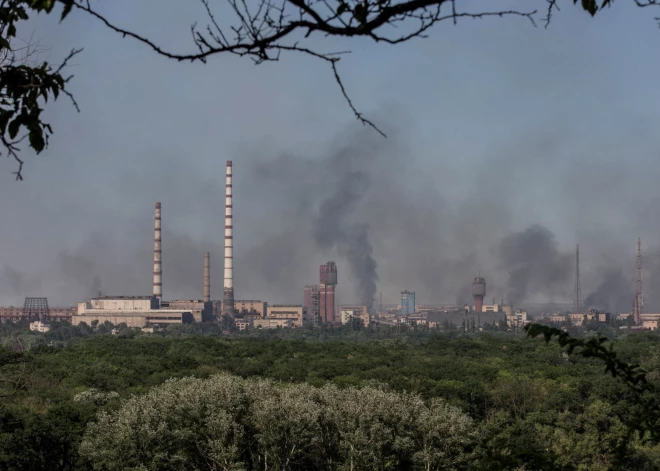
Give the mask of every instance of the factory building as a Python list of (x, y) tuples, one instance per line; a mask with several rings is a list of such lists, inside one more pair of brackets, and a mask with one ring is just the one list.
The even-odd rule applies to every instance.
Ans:
[(335, 262), (330, 261), (320, 267), (319, 300), (319, 315), (322, 323), (335, 323), (335, 287), (337, 284), (337, 268)]
[[(64, 321), (71, 322), (71, 318), (77, 311), (77, 307), (69, 307), (65, 308), (59, 307), (49, 308), (48, 313), (43, 320), (47, 322), (60, 321)], [(8, 307), (0, 307), (0, 322), (7, 322), (5, 321), (17, 322), (27, 318), (32, 318), (32, 316), (25, 316), (24, 307), (6, 306)]]
[(211, 302), (205, 302), (202, 300), (175, 300), (161, 303), (161, 309), (168, 310), (181, 310), (190, 311), (195, 322), (208, 322), (214, 320), (213, 311), (213, 306)]
[(416, 312), (415, 299), (415, 293), (416, 292), (412, 291), (405, 290), (401, 292), (401, 315), (405, 315), (412, 314)]
[(350, 323), (353, 319), (360, 319), (363, 326), (370, 326), (370, 318), (367, 306), (363, 305), (342, 305), (340, 308), (340, 318), (342, 324), (346, 324)]
[(315, 285), (308, 285), (304, 287), (303, 304), (303, 308), (307, 310), (308, 314), (315, 324), (319, 324), (321, 322), (320, 309), (320, 292), (319, 285), (313, 284)]
[[(74, 326), (83, 323), (91, 325), (95, 321), (102, 324), (108, 322), (116, 325), (124, 323), (130, 327), (148, 328), (172, 324), (212, 321), (216, 316), (218, 303), (210, 300), (210, 256), (208, 252), (204, 254), (203, 267), (203, 300), (181, 300), (163, 301), (162, 266), (161, 212), (162, 208), (161, 202), (155, 203), (154, 222), (153, 288), (151, 296), (100, 296), (87, 301), (78, 303), (77, 310), (70, 320)], [(231, 277), (231, 264), (229, 272)]]
[[(305, 324), (311, 321), (308, 316), (302, 305), (274, 305), (270, 306), (267, 306), (267, 313), (266, 320), (291, 320), (291, 327), (301, 327)], [(255, 326), (257, 325), (255, 320)]]
[(422, 325), (426, 325), (431, 329), (443, 329), (448, 325), (452, 325), (459, 328), (464, 323), (474, 323), (475, 328), (479, 329), (485, 324), (493, 325), (500, 322), (504, 321), (505, 319), (501, 312), (491, 312), (483, 313), (471, 312), (466, 309), (458, 309), (449, 311), (436, 311), (426, 313), (426, 322)]
[[(482, 305), (481, 313), (482, 312), (486, 313), (491, 312), (503, 312), (503, 306), (500, 304), (492, 304), (490, 305)], [(475, 306), (475, 312), (479, 312), (476, 308)]]
[(261, 329), (284, 328), (290, 328), (294, 327), (292, 320), (287, 318), (283, 318), (281, 319), (258, 319), (253, 322), (253, 327), (257, 329)]
[(527, 311), (522, 310), (518, 309), (511, 314), (506, 313), (506, 319), (507, 323), (510, 328), (520, 328), (530, 323)]
[(107, 321), (116, 325), (123, 323), (130, 327), (150, 327), (171, 324), (191, 323), (194, 319), (193, 310), (189, 309), (175, 309), (160, 305), (158, 298), (151, 296), (140, 296), (130, 297), (122, 296), (116, 297), (105, 296), (92, 299), (88, 302), (78, 302), (77, 314), (72, 317), (72, 324), (77, 325), (84, 323), (90, 325), (95, 321), (101, 324)]
[(265, 318), (267, 315), (267, 303), (259, 300), (234, 300), (234, 307), (237, 315), (245, 317), (246, 316), (254, 317), (259, 318)]

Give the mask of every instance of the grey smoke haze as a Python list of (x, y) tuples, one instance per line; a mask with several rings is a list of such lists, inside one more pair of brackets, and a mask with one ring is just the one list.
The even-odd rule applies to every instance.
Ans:
[(632, 309), (633, 295), (635, 290), (621, 267), (609, 267), (603, 274), (603, 279), (596, 289), (585, 298), (583, 306), (587, 309), (594, 308), (614, 313), (623, 312), (628, 312)]
[[(467, 23), (435, 29), (429, 39), (391, 48), (359, 42), (340, 65), (355, 104), (389, 133), (387, 141), (353, 121), (325, 65), (294, 56), (256, 68), (248, 61), (221, 58), (204, 66), (167, 62), (76, 14), (62, 26), (55, 18), (39, 17), (33, 24), (42, 43), (53, 46), (49, 60), (55, 61), (75, 46), (84, 46), (70, 85), (83, 111), (78, 115), (65, 101), (46, 111), (56, 133), (48, 151), (39, 156), (26, 155), (25, 183), (12, 181), (13, 162), (0, 159), (0, 209), (5, 227), (1, 234), (0, 304), (21, 304), (24, 296), (48, 296), (51, 304), (72, 304), (100, 288), (106, 294), (145, 294), (151, 293), (153, 202), (163, 201), (163, 277), (165, 298), (202, 298), (203, 251), (211, 251), (213, 298), (222, 290), (223, 184), (224, 160), (235, 160), (235, 281), (237, 297), (301, 303), (301, 286), (318, 280), (318, 265), (334, 258), (339, 270), (338, 299), (344, 303), (371, 300), (374, 282), (385, 303), (397, 302), (401, 289), (416, 290), (418, 303), (470, 301), (469, 283), (479, 271), (488, 280), (487, 300), (518, 296), (521, 302), (572, 301), (572, 270), (561, 282), (558, 268), (547, 287), (535, 272), (542, 265), (562, 267), (563, 253), (572, 258), (575, 243), (581, 243), (583, 294), (594, 293), (616, 268), (633, 287), (635, 239), (641, 235), (645, 249), (645, 299), (647, 309), (660, 308), (660, 269), (654, 260), (660, 223), (656, 186), (660, 176), (659, 144), (654, 126), (660, 117), (656, 82), (660, 65), (655, 59), (659, 34), (648, 16), (622, 4), (616, 14), (592, 21), (568, 7), (548, 30), (533, 29), (523, 22), (500, 20)], [(154, 5), (118, 0), (106, 6), (112, 19), (184, 51), (191, 22), (202, 18), (187, 3), (164, 0)], [(552, 232), (556, 242), (538, 257), (524, 260), (512, 249), (511, 266), (504, 266), (499, 250), (505, 237), (522, 233), (537, 224)], [(338, 198), (352, 171), (366, 180), (357, 185), (344, 213), (319, 221), (323, 203)], [(317, 223), (334, 219), (339, 223), (328, 231), (329, 242), (315, 238)], [(509, 273), (532, 272), (531, 280), (510, 285)], [(345, 50), (344, 41), (323, 40), (323, 50)], [(346, 165), (332, 167), (343, 151)], [(349, 254), (362, 243), (359, 258)]]
[(571, 254), (561, 253), (554, 235), (549, 229), (539, 225), (533, 225), (523, 231), (506, 236), (501, 242), (499, 248), (501, 260), (501, 269), (508, 272), (508, 293), (505, 301), (514, 305), (518, 305), (527, 299), (528, 292), (549, 295), (552, 301), (556, 301), (555, 296), (559, 295), (561, 299), (567, 299), (567, 290), (570, 286), (571, 275), (574, 274)]
[(345, 259), (357, 281), (356, 295), (360, 303), (372, 307), (376, 292), (376, 284), (378, 277), (376, 270), (377, 264), (373, 257), (373, 248), (370, 239), (370, 228), (368, 224), (348, 222), (355, 208), (368, 190), (371, 183), (369, 176), (363, 171), (351, 169), (351, 162), (360, 160), (362, 150), (358, 147), (352, 149), (348, 146), (333, 157), (326, 167), (326, 172), (332, 170), (339, 173), (339, 183), (333, 194), (322, 202), (314, 224), (314, 237), (320, 249), (336, 249), (337, 253)]

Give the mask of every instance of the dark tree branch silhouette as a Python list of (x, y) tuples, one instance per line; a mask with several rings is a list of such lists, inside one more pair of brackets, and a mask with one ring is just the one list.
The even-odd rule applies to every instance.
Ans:
[[(545, 27), (550, 24), (553, 13), (559, 9), (557, 0), (528, 0), (523, 10), (496, 7), (505, 0), (471, 1), (472, 9), (465, 9), (466, 1), (456, 0), (226, 0), (212, 4), (211, 0), (200, 0), (206, 15), (205, 27), (198, 27), (197, 22), (191, 26), (192, 43), (190, 51), (181, 53), (166, 49), (150, 38), (115, 24), (97, 8), (88, 0), (0, 0), (0, 131), (0, 141), (6, 149), (6, 155), (16, 160), (18, 168), (15, 173), (18, 180), (22, 179), (23, 160), (19, 156), (19, 144), (27, 139), (30, 147), (39, 154), (46, 146), (53, 128), (41, 118), (42, 105), (62, 94), (68, 95), (77, 110), (76, 103), (66, 86), (71, 77), (62, 77), (63, 70), (80, 49), (73, 49), (58, 68), (45, 63), (33, 63), (28, 59), (34, 55), (29, 49), (16, 47), (16, 24), (29, 18), (30, 13), (51, 13), (56, 5), (62, 6), (62, 20), (74, 9), (90, 15), (112, 30), (147, 46), (160, 55), (174, 60), (204, 63), (212, 56), (226, 53), (249, 57), (257, 64), (279, 60), (282, 53), (301, 53), (326, 63), (352, 113), (362, 123), (385, 135), (374, 123), (365, 117), (352, 100), (339, 71), (338, 64), (342, 56), (351, 51), (323, 51), (313, 39), (327, 37), (366, 38), (378, 43), (395, 45), (419, 38), (426, 38), (430, 29), (439, 23), (451, 22), (455, 25), (461, 20), (470, 19), (475, 20), (493, 17), (515, 17), (527, 20), (536, 27), (537, 4), (545, 13)], [(573, 0), (573, 4), (592, 15), (613, 4), (615, 0)], [(659, 6), (660, 0), (632, 0), (637, 7)], [(221, 15), (215, 7), (223, 3), (232, 15)]]
[[(278, 61), (282, 52), (299, 52), (324, 61), (328, 64), (342, 95), (356, 118), (385, 136), (383, 132), (357, 109), (349, 95), (338, 69), (338, 63), (342, 55), (351, 51), (322, 52), (306, 43), (312, 35), (344, 37), (366, 37), (378, 43), (398, 44), (417, 38), (426, 38), (426, 32), (438, 23), (450, 21), (454, 24), (463, 19), (481, 19), (489, 17), (517, 17), (529, 20), (534, 27), (537, 9), (517, 10), (492, 8), (496, 1), (482, 3), (488, 10), (470, 11), (459, 9), (460, 0), (232, 0), (225, 0), (236, 21), (232, 24), (221, 25), (210, 0), (200, 0), (206, 12), (207, 23), (203, 28), (194, 23), (191, 28), (193, 50), (184, 54), (165, 49), (152, 40), (114, 24), (91, 5), (90, 0), (75, 0), (75, 7), (93, 16), (115, 32), (138, 41), (162, 56), (179, 61), (206, 62), (211, 56), (226, 53), (249, 57), (257, 64), (269, 61)], [(614, 0), (580, 0), (580, 6), (592, 15), (612, 4)], [(547, 0), (546, 27), (550, 24), (553, 11), (559, 9), (557, 0)], [(656, 5), (656, 0), (632, 0), (640, 7)]]
[[(17, 37), (17, 23), (27, 20), (30, 12), (51, 12), (57, 2), (53, 0), (0, 0), (0, 141), (5, 148), (5, 155), (15, 160), (19, 166), (14, 173), (17, 180), (22, 180), (23, 161), (19, 156), (20, 149), (19, 145), (27, 139), (29, 146), (38, 154), (47, 146), (52, 127), (42, 119), (43, 107), (51, 97), (54, 101), (62, 94), (68, 96), (78, 111), (78, 106), (72, 94), (66, 89), (66, 85), (72, 77), (65, 77), (61, 74), (73, 57), (82, 50), (73, 49), (60, 65), (53, 67), (47, 61), (39, 62), (38, 57), (45, 49), (32, 39), (24, 42)], [(74, 5), (65, 5), (63, 19)]]

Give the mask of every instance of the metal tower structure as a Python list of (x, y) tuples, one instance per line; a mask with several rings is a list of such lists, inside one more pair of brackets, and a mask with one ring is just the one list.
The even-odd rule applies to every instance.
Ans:
[(574, 313), (581, 313), (582, 308), (581, 291), (580, 277), (579, 254), (579, 243), (576, 246), (576, 274), (575, 283), (574, 304), (573, 309)]
[(633, 300), (633, 320), (636, 325), (640, 325), (641, 321), (641, 315), (643, 308), (642, 279), (642, 268), (641, 245), (641, 238), (638, 238), (637, 243), (636, 270), (637, 268), (637, 282), (636, 289)]
[(24, 302), (23, 313), (24, 316), (30, 318), (34, 318), (43, 320), (49, 318), (49, 308), (47, 298), (33, 297), (26, 297)]
[(642, 285), (642, 261), (641, 242), (641, 238), (638, 237), (637, 244), (637, 256), (636, 260), (637, 270), (637, 288), (638, 302), (640, 313), (641, 315), (644, 305)]

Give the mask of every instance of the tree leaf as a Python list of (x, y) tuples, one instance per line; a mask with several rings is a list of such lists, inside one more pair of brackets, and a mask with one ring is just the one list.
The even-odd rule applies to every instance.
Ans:
[(38, 127), (34, 129), (29, 133), (29, 139), (30, 145), (38, 154), (43, 150), (45, 146), (45, 142), (43, 136), (42, 130)]
[(582, 0), (582, 6), (584, 10), (588, 12), (593, 16), (595, 15), (598, 10), (598, 6), (596, 2), (596, 0)]
[(11, 139), (14, 139), (18, 133), (19, 129), (20, 129), (21, 123), (20, 116), (16, 118), (9, 124), (8, 129), (9, 135)]

